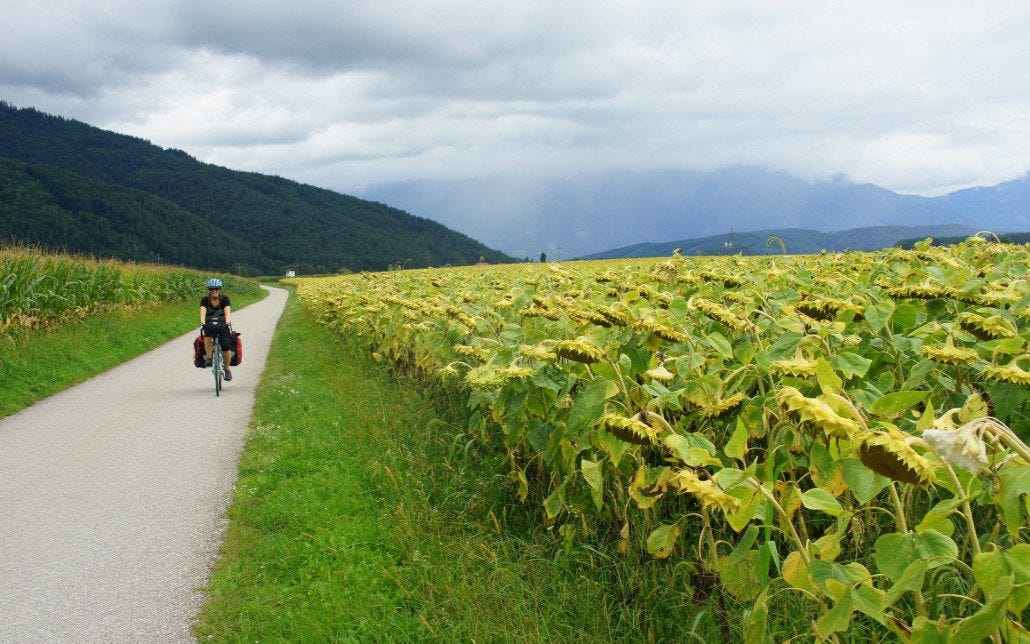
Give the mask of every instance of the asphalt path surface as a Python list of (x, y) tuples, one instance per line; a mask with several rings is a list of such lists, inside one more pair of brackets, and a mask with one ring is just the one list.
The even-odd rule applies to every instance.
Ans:
[(193, 641), (191, 624), (203, 602), (202, 592), (224, 533), (240, 450), (274, 330), (288, 296), (284, 289), (273, 289), (264, 300), (232, 314), (233, 327), (243, 335), (244, 363), (233, 369), (234, 378), (216, 399), (211, 369), (197, 369), (191, 363), (193, 332), (0, 421), (0, 642), (68, 641), (73, 642)]

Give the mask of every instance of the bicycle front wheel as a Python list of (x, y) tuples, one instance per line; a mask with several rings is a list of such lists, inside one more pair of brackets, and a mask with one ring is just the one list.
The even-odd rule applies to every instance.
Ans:
[(213, 372), (214, 376), (216, 397), (220, 396), (220, 391), (222, 386), (223, 368), (222, 364), (223, 358), (219, 343), (217, 340), (213, 343), (212, 360)]

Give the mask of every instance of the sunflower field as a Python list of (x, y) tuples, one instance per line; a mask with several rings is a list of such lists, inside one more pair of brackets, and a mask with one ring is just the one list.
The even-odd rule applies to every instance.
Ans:
[(931, 642), (1030, 641), (1024, 622), (1030, 602), (1030, 448), (1030, 248), (971, 239), (957, 246), (807, 256), (693, 257), (412, 270), (296, 280), (298, 296), (323, 323), (360, 341), (378, 359), (402, 364), (468, 401), (468, 431), (506, 454), (512, 488), (561, 534), (568, 547), (589, 536), (610, 545), (614, 555), (646, 552), (690, 574), (692, 586), (720, 593), (742, 607), (742, 637), (751, 643), (783, 638)]

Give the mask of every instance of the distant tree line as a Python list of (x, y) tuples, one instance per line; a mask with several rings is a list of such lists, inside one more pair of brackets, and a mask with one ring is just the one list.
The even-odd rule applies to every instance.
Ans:
[[(1018, 244), (1025, 244), (1030, 243), (1030, 232), (1018, 232), (1016, 233), (1003, 233), (998, 235), (998, 239), (1003, 243)], [(946, 246), (959, 244), (967, 240), (969, 236), (956, 236), (952, 237), (938, 237), (932, 238), (931, 246)], [(905, 249), (912, 249), (916, 243), (923, 241), (923, 238), (913, 238), (911, 239), (904, 239), (897, 242), (897, 247)], [(994, 236), (983, 235), (981, 236), (990, 241), (994, 241)]]

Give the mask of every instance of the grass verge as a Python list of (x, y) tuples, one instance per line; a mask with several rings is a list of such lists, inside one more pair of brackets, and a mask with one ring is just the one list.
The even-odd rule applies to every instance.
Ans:
[[(45, 330), (11, 332), (0, 337), (0, 417), (11, 415), (37, 401), (74, 385), (164, 343), (198, 325), (198, 304), (192, 301), (116, 310), (79, 321), (63, 323)], [(233, 295), (237, 309), (264, 298), (268, 292), (263, 290), (259, 295)]]
[(635, 639), (702, 636), (712, 617), (686, 603), (666, 569), (628, 576), (632, 566), (585, 547), (571, 552), (514, 498), (510, 481), (483, 474), (502, 470), (468, 437), (452, 427), (420, 383), (391, 373), (345, 339), (317, 324), (291, 297), (276, 334), (257, 398), (221, 556), (208, 588), (209, 598), (195, 629), (200, 640), (326, 640), (591, 641)]

